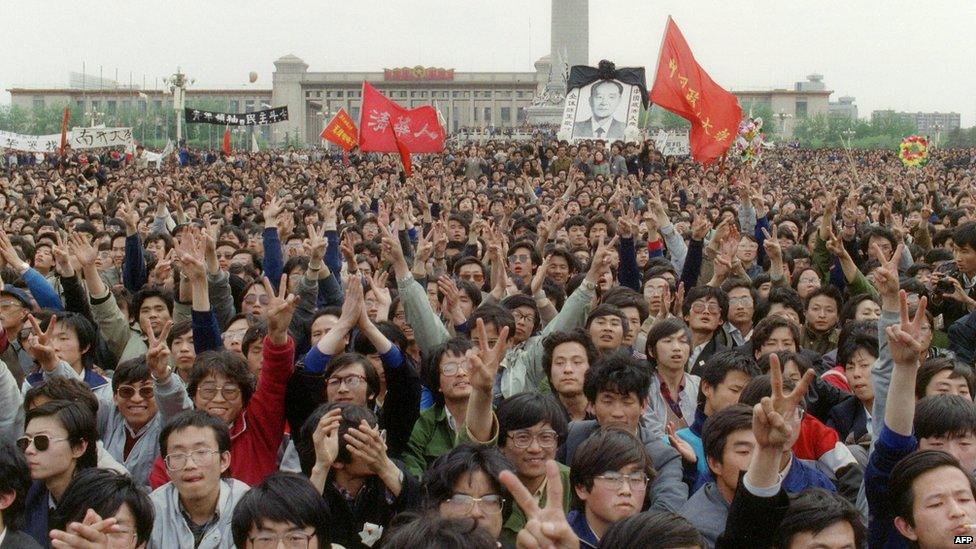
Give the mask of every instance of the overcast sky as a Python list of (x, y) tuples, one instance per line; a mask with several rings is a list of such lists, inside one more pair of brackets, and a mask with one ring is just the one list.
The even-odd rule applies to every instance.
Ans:
[[(380, 70), (385, 67), (424, 65), (467, 71), (532, 71), (534, 61), (549, 52), (550, 0), (322, 0), (316, 1), (194, 0), (143, 1), (77, 0), (50, 2), (31, 0), (2, 0), (0, 43), (0, 103), (9, 103), (8, 87), (66, 85), (69, 71), (80, 71), (84, 62), (91, 74), (127, 81), (154, 83), (155, 79), (172, 73), (179, 64), (196, 82), (195, 87), (244, 87), (250, 70), (260, 74), (256, 87), (270, 88), (274, 60), (290, 52), (307, 61), (311, 71)], [(669, 14), (675, 18), (697, 58), (717, 83), (729, 88), (790, 87), (810, 73), (822, 73), (834, 100), (841, 95), (854, 95), (862, 119), (875, 109), (960, 112), (964, 128), (976, 123), (976, 0), (941, 0), (937, 2), (852, 0), (782, 1), (593, 0), (590, 4), (590, 64), (606, 57), (620, 66), (645, 66), (652, 81), (664, 25)]]

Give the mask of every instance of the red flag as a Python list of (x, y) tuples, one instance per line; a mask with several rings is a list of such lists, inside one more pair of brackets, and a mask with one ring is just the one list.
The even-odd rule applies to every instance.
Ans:
[(686, 41), (673, 20), (669, 17), (662, 45), (655, 82), (649, 97), (652, 102), (688, 120), (692, 126), (690, 138), (691, 153), (694, 159), (707, 166), (729, 149), (736, 137), (742, 116), (741, 109), (735, 96), (715, 83), (696, 61)]
[(363, 87), (363, 99), (360, 116), (359, 133), (359, 148), (364, 151), (387, 152), (399, 152), (397, 141), (401, 142), (410, 153), (434, 153), (444, 150), (445, 133), (439, 122), (436, 110), (430, 104), (412, 109), (407, 109), (388, 99), (365, 81)]
[(412, 174), (412, 163), (409, 151), (404, 143), (394, 135), (394, 139), (399, 152), (404, 173), (406, 177), (410, 177)]
[(347, 152), (357, 145), (358, 135), (356, 125), (344, 108), (340, 109), (329, 123), (320, 134), (320, 138), (334, 143)]
[(224, 132), (222, 149), (224, 153), (228, 156), (232, 155), (231, 142), (231, 137), (229, 128), (225, 128), (225, 132)]
[(67, 132), (69, 121), (69, 111), (68, 107), (64, 107), (63, 118), (61, 129), (61, 137), (60, 141), (59, 154), (63, 154), (65, 148), (67, 144)]

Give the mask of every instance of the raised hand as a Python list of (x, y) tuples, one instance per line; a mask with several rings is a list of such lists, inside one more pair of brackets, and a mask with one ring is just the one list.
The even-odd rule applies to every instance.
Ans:
[(711, 224), (704, 214), (699, 214), (694, 220), (691, 227), (692, 239), (698, 241), (703, 241), (711, 228)]
[(490, 395), (496, 378), (498, 369), (507, 349), (508, 327), (502, 327), (498, 334), (498, 339), (493, 347), (488, 345), (488, 338), (483, 320), (479, 318), (476, 322), (473, 335), (478, 335), (478, 345), (474, 348), (468, 350), (465, 355), (470, 365), (470, 381), (472, 388)]
[(277, 193), (269, 193), (265, 202), (262, 212), (265, 228), (273, 227), (277, 227), (279, 214), (284, 210), (283, 200), (277, 196)]
[(75, 274), (75, 269), (72, 263), (72, 258), (69, 250), (61, 235), (61, 232), (55, 232), (56, 244), (52, 247), (52, 251), (55, 261), (55, 268), (59, 276), (63, 278), (72, 278)]
[(144, 334), (147, 338), (148, 349), (146, 355), (147, 364), (154, 379), (158, 382), (163, 382), (167, 380), (171, 372), (169, 365), (169, 360), (171, 352), (167, 344), (167, 340), (173, 325), (172, 321), (168, 320), (163, 326), (158, 337), (154, 333), (153, 329), (148, 320), (142, 320), (140, 323)]
[(263, 285), (270, 300), (264, 312), (268, 325), (268, 338), (276, 345), (283, 345), (287, 343), (288, 336), (287, 332), (297, 303), (297, 297), (288, 293), (288, 274), (283, 274), (280, 280), (278, 292), (274, 291), (270, 281), (267, 277), (263, 277)]
[(693, 448), (685, 441), (676, 435), (676, 431), (674, 423), (670, 421), (666, 423), (666, 434), (670, 445), (681, 455), (682, 459), (685, 463), (692, 464), (697, 463), (697, 456)]
[(753, 429), (758, 445), (764, 448), (784, 449), (791, 441), (794, 428), (791, 421), (795, 416), (797, 408), (807, 391), (815, 376), (812, 370), (807, 371), (791, 392), (784, 393), (782, 369), (778, 356), (774, 353), (769, 355), (772, 396), (763, 398), (760, 403), (755, 406), (753, 418)]
[(548, 254), (544, 259), (541, 265), (537, 269), (532, 278), (530, 284), (530, 291), (532, 296), (538, 295), (542, 290), (552, 259), (552, 254)]
[[(875, 270), (874, 277), (874, 281), (878, 291), (882, 299), (882, 305), (884, 310), (894, 311), (898, 309), (897, 301), (899, 292), (899, 281), (898, 264), (904, 248), (904, 244), (898, 244), (890, 259), (882, 261), (880, 267)], [(884, 254), (879, 245), (875, 244), (874, 251), (878, 258), (883, 258)]]
[(326, 227), (324, 222), (321, 228), (317, 230), (313, 224), (307, 224), (308, 238), (305, 244), (306, 251), (310, 258), (310, 265), (318, 265), (323, 259), (328, 247), (328, 241), (325, 235)]
[(924, 325), (927, 321), (925, 314), (928, 299), (924, 296), (920, 298), (914, 317), (909, 317), (906, 291), (902, 290), (898, 292), (900, 307), (900, 323), (886, 327), (886, 333), (888, 337), (890, 354), (896, 365), (915, 367), (919, 365), (920, 358), (927, 352), (927, 348), (921, 341), (921, 335)]
[(118, 207), (116, 214), (124, 223), (127, 236), (132, 236), (136, 234), (138, 229), (139, 216), (139, 212), (130, 204), (128, 200), (124, 200), (122, 204)]
[(346, 284), (346, 291), (339, 320), (337, 326), (338, 328), (347, 332), (356, 326), (363, 311), (365, 310), (363, 284), (359, 275), (350, 276)]
[(68, 524), (65, 530), (52, 530), (49, 534), (51, 541), (51, 546), (58, 549), (109, 549), (113, 546), (108, 536), (111, 533), (122, 533), (116, 517), (101, 518), (93, 509), (88, 509), (82, 522), (73, 522)]
[(338, 455), (339, 447), (338, 432), (342, 417), (342, 410), (339, 408), (334, 408), (323, 415), (312, 435), (315, 452), (317, 466), (321, 466), (327, 469), (331, 467)]
[(518, 549), (579, 549), (580, 545), (579, 540), (568, 523), (562, 506), (563, 496), (563, 488), (557, 463), (550, 459), (546, 464), (546, 505), (541, 508), (532, 493), (527, 489), (513, 472), (506, 470), (500, 473), (499, 480), (510, 492), (527, 519), (525, 526), (518, 534), (516, 542)]
[(28, 314), (28, 320), (31, 326), (31, 335), (28, 339), (28, 352), (33, 359), (44, 369), (51, 372), (57, 366), (58, 358), (56, 351), (53, 345), (54, 331), (57, 324), (57, 317), (52, 315), (49, 322), (47, 329), (42, 331), (36, 318), (32, 314)]
[(603, 237), (591, 260), (591, 264), (586, 276), (586, 280), (597, 283), (602, 275), (610, 270), (612, 256), (611, 252), (616, 249), (619, 237), (615, 236), (608, 244)]

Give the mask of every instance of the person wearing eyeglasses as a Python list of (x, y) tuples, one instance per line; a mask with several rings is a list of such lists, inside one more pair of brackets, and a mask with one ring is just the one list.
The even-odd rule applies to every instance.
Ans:
[(17, 446), (25, 455), (33, 482), (25, 500), (26, 508), (24, 531), (28, 533), (43, 547), (49, 547), (49, 514), (57, 507), (73, 477), (79, 470), (96, 467), (97, 461), (96, 445), (98, 437), (95, 417), (91, 410), (82, 404), (74, 402), (53, 401), (33, 408), (26, 413), (24, 435), (17, 440)]
[(697, 375), (707, 359), (717, 351), (724, 349), (724, 345), (720, 341), (720, 329), (728, 313), (729, 304), (727, 296), (721, 289), (708, 286), (696, 286), (687, 292), (682, 308), (684, 320), (690, 329), (692, 334), (691, 349), (688, 363), (692, 373)]
[(385, 432), (381, 430), (375, 414), (366, 407), (354, 404), (330, 403), (321, 406), (306, 420), (296, 440), (301, 469), (328, 505), (330, 516), (330, 532), (332, 541), (346, 548), (360, 548), (370, 546), (362, 535), (378, 537), (396, 515), (402, 512), (420, 509), (421, 489), (419, 480), (407, 473), (402, 463), (388, 457)]
[(192, 547), (200, 549), (229, 549), (235, 546), (231, 531), (231, 521), (234, 508), (249, 488), (247, 484), (234, 478), (222, 478), (231, 466), (231, 435), (226, 423), (219, 418), (201, 410), (189, 410), (179, 414), (165, 425), (159, 437), (159, 450), (171, 480), (150, 494), (154, 509), (155, 517), (149, 547)]
[(154, 519), (153, 506), (147, 491), (127, 475), (92, 467), (78, 472), (65, 492), (63, 499), (51, 521), (51, 539), (67, 543), (69, 547), (78, 547), (73, 543), (79, 537), (86, 537), (76, 533), (78, 523), (91, 524), (91, 513), (102, 519), (115, 518), (117, 522), (110, 530), (100, 533), (106, 543), (106, 549), (143, 549), (149, 541)]
[(574, 494), (574, 508), (567, 516), (567, 521), (580, 541), (580, 546), (584, 548), (597, 548), (600, 540), (612, 524), (641, 512), (647, 505), (650, 483), (656, 476), (651, 459), (640, 440), (625, 430), (612, 427), (598, 429), (576, 449), (570, 469), (570, 480)]
[(293, 473), (275, 473), (247, 492), (235, 506), (232, 522), (232, 532), (237, 549), (277, 549), (281, 547), (288, 549), (327, 549), (331, 546), (329, 509), (322, 497), (315, 490), (307, 478)]
[(473, 519), (496, 540), (500, 538), (504, 522), (511, 511), (511, 495), (499, 479), (501, 472), (512, 469), (512, 465), (496, 447), (470, 444), (463, 444), (438, 458), (426, 472), (423, 480), (425, 508), (443, 518), (456, 519)]
[[(149, 361), (146, 356), (125, 361), (116, 369), (112, 379), (113, 400), (100, 402), (98, 417), (99, 432), (106, 451), (116, 460), (123, 464), (138, 484), (148, 486), (150, 472), (157, 455), (157, 437), (166, 421), (181, 411), (193, 408), (185, 387), (168, 365), (169, 348), (161, 346), (165, 353), (157, 351)], [(154, 336), (149, 336), (155, 344)]]
[[(514, 471), (521, 482), (534, 496), (540, 508), (546, 505), (546, 462), (555, 459), (557, 447), (566, 438), (567, 422), (563, 409), (553, 397), (532, 392), (521, 393), (504, 400), (494, 412), (478, 403), (490, 403), (490, 384), (485, 398), (469, 401), (467, 427), (460, 439), (498, 446), (502, 453), (514, 466)], [(523, 529), (527, 521), (526, 514), (518, 505), (514, 505), (503, 526), (501, 537), (502, 542), (514, 545), (519, 531)], [(570, 469), (564, 465), (558, 464), (564, 494), (563, 510), (568, 512), (572, 499), (572, 492), (569, 481)]]

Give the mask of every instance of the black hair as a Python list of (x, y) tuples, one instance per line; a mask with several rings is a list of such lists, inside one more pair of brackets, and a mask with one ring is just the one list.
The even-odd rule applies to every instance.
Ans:
[(213, 374), (220, 373), (236, 384), (240, 389), (244, 407), (246, 408), (256, 388), (256, 380), (249, 368), (246, 360), (241, 354), (222, 348), (221, 349), (206, 351), (196, 355), (193, 367), (189, 375), (187, 386), (187, 392), (191, 399), (195, 398), (198, 387), (203, 381)]
[(277, 472), (268, 476), (258, 485), (252, 488), (242, 497), (234, 508), (231, 527), (234, 542), (237, 547), (245, 547), (251, 528), (257, 528), (267, 522), (291, 523), (301, 528), (314, 527), (319, 547), (330, 547), (329, 523), (330, 519), (329, 510), (325, 500), (306, 477), (295, 473)]
[(653, 324), (646, 337), (645, 354), (649, 362), (656, 364), (655, 350), (657, 342), (666, 337), (669, 337), (675, 334), (683, 333), (687, 336), (690, 355), (692, 337), (689, 329), (682, 319), (675, 317), (668, 317)]
[(586, 355), (588, 365), (594, 364), (598, 356), (597, 352), (590, 339), (587, 333), (581, 329), (576, 329), (571, 331), (555, 331), (544, 338), (542, 342), (543, 346), (543, 367), (546, 372), (547, 378), (552, 386), (552, 371), (553, 351), (560, 345), (571, 342), (580, 344), (583, 348)]
[(882, 238), (888, 241), (893, 251), (896, 248), (897, 244), (894, 234), (890, 229), (880, 226), (869, 226), (865, 228), (861, 237), (861, 241), (860, 245), (862, 253), (867, 254), (869, 253), (869, 246), (871, 238)]
[[(636, 464), (640, 470), (646, 474), (650, 483), (657, 476), (651, 458), (641, 441), (633, 434), (621, 428), (615, 427), (601, 427), (584, 440), (575, 450), (570, 468), (570, 484), (574, 487), (584, 487), (587, 491), (592, 490), (595, 477), (607, 472), (619, 470), (629, 465)], [(584, 508), (574, 490), (574, 505), (579, 509)]]
[[(708, 358), (703, 365), (699, 373), (702, 386), (706, 383), (711, 387), (715, 388), (724, 382), (730, 372), (739, 371), (751, 378), (759, 374), (755, 361), (750, 356), (733, 349), (718, 351)], [(698, 401), (703, 407), (706, 400), (700, 387)]]
[(156, 287), (144, 287), (135, 294), (132, 299), (132, 304), (129, 309), (131, 318), (137, 322), (139, 321), (140, 311), (142, 304), (147, 300), (151, 298), (158, 298), (162, 300), (171, 316), (173, 312), (173, 298), (170, 293)]
[(770, 369), (770, 356), (775, 354), (778, 358), (784, 371), (786, 366), (791, 361), (795, 363), (798, 371), (801, 376), (808, 370), (813, 368), (812, 361), (801, 352), (783, 351), (776, 351), (771, 353), (767, 353), (761, 356), (758, 360), (759, 374), (768, 374)]
[(379, 546), (385, 549), (496, 549), (498, 543), (486, 529), (480, 527), (475, 519), (467, 518), (445, 518), (433, 513), (421, 515), (407, 512), (399, 515), (393, 519)]
[(130, 476), (113, 471), (94, 467), (77, 472), (65, 490), (61, 500), (50, 518), (50, 528), (67, 531), (67, 524), (83, 521), (89, 509), (104, 518), (115, 516), (123, 504), (127, 505), (134, 518), (134, 526), (137, 545), (147, 543), (151, 536), (154, 520), (154, 508), (146, 489), (135, 482)]
[(117, 392), (120, 385), (137, 383), (150, 380), (150, 371), (146, 359), (146, 355), (144, 354), (137, 357), (121, 362), (116, 369), (112, 377), (111, 384), (113, 392)]
[(798, 351), (799, 349), (801, 340), (800, 327), (789, 318), (779, 315), (770, 315), (759, 321), (754, 327), (751, 339), (750, 339), (754, 353), (760, 353), (763, 346), (772, 335), (775, 330), (779, 328), (787, 328), (790, 332)]
[(844, 340), (843, 344), (837, 349), (837, 364), (846, 368), (847, 365), (859, 349), (865, 351), (876, 359), (879, 355), (879, 343), (876, 333), (866, 332), (858, 332), (852, 334)]
[(976, 407), (971, 399), (958, 395), (939, 394), (925, 397), (919, 400), (915, 406), (914, 426), (915, 436), (918, 440), (933, 437), (961, 437), (976, 433)]
[(175, 339), (179, 338), (188, 333), (192, 333), (192, 319), (182, 319), (174, 323), (167, 339), (167, 345), (171, 348)]
[(67, 439), (73, 448), (84, 442), (86, 446), (84, 453), (77, 458), (75, 473), (81, 469), (95, 467), (97, 463), (97, 449), (96, 445), (99, 440), (95, 414), (92, 413), (90, 408), (78, 402), (60, 401), (52, 401), (36, 407), (26, 412), (24, 423), (25, 430), (32, 420), (38, 418), (55, 417), (67, 433)]
[(813, 298), (823, 296), (827, 297), (834, 300), (838, 313), (843, 303), (843, 299), (839, 290), (832, 285), (827, 284), (814, 289), (807, 295), (804, 305), (804, 312), (809, 308)]
[(850, 297), (846, 300), (840, 310), (840, 314), (839, 323), (842, 328), (849, 322), (854, 320), (856, 316), (857, 310), (861, 303), (865, 301), (872, 301), (880, 307), (880, 302), (878, 298), (870, 294), (862, 293)]
[(805, 314), (805, 310), (802, 298), (799, 295), (793, 288), (773, 285), (764, 303), (755, 310), (754, 319), (763, 319), (769, 317), (771, 308), (773, 304), (779, 304), (796, 312), (801, 323), (804, 322)]
[(97, 346), (101, 340), (98, 330), (93, 322), (79, 313), (58, 311), (51, 315), (40, 324), (41, 330), (47, 330), (51, 317), (57, 317), (57, 324), (69, 327), (76, 335), (81, 353), (81, 361), (86, 371), (96, 365)]
[[(468, 319), (469, 325), (474, 326), (477, 319), (481, 319), (486, 326), (490, 324), (494, 326), (499, 333), (502, 327), (509, 327), (509, 338), (514, 334), (515, 326), (515, 320), (511, 311), (507, 308), (496, 305), (487, 304), (483, 304), (474, 310)], [(539, 315), (536, 307), (537, 319)], [(535, 309), (534, 300), (532, 304)]]
[(712, 298), (716, 300), (720, 308), (720, 316), (722, 320), (727, 318), (729, 304), (727, 296), (721, 289), (708, 286), (697, 286), (690, 289), (686, 295), (682, 307), (682, 316), (686, 317), (690, 315), (692, 305), (695, 301)]
[(735, 431), (752, 429), (752, 421), (753, 411), (752, 407), (745, 404), (739, 403), (728, 407), (713, 414), (707, 418), (702, 428), (702, 444), (706, 458), (711, 458), (717, 462), (722, 463), (726, 442), (729, 435)]
[(613, 305), (620, 309), (629, 308), (636, 308), (641, 322), (643, 323), (649, 315), (649, 310), (647, 302), (643, 295), (629, 288), (622, 286), (617, 286), (607, 291), (603, 296), (602, 304)]
[(337, 371), (355, 364), (359, 364), (363, 369), (366, 380), (367, 388), (367, 406), (372, 406), (380, 392), (380, 378), (378, 373), (369, 359), (365, 356), (361, 354), (353, 352), (343, 353), (332, 359), (327, 366), (323, 374), (323, 378), (327, 380)]
[(595, 403), (599, 393), (607, 391), (623, 395), (635, 394), (642, 404), (647, 402), (651, 381), (650, 371), (641, 362), (627, 355), (615, 353), (602, 357), (587, 370), (584, 381), (584, 394), (591, 403)]
[(339, 463), (349, 463), (352, 458), (348, 450), (344, 436), (350, 428), (358, 428), (362, 421), (366, 421), (371, 427), (375, 427), (378, 422), (377, 416), (369, 408), (349, 403), (324, 403), (314, 410), (312, 414), (307, 418), (294, 438), (302, 472), (306, 475), (310, 475), (316, 459), (313, 435), (321, 419), (325, 414), (334, 409), (341, 409), (341, 415), (338, 435), (339, 445), (338, 453), (335, 461)]
[(459, 337), (455, 337), (448, 340), (434, 348), (423, 356), (421, 367), (421, 377), (433, 395), (436, 403), (444, 404), (444, 397), (440, 387), (440, 364), (444, 356), (455, 356), (464, 357), (467, 350), (473, 348), (470, 340)]
[(24, 511), (26, 497), (31, 485), (30, 471), (24, 454), (9, 441), (4, 439), (0, 439), (0, 496), (12, 493), (14, 494), (14, 500), (8, 507), (0, 512), (4, 526), (16, 530), (19, 526), (21, 517)]
[(965, 470), (955, 457), (945, 452), (937, 450), (921, 450), (912, 453), (902, 459), (895, 465), (890, 474), (888, 486), (888, 499), (893, 516), (903, 518), (910, 526), (915, 527), (913, 507), (915, 497), (913, 487), (914, 481), (921, 476), (938, 468), (947, 467), (956, 468), (965, 475), (969, 483), (972, 495), (976, 495), (976, 482), (970, 472)]
[(789, 512), (785, 514), (777, 529), (777, 542), (775, 546), (781, 548), (791, 547), (793, 538), (800, 533), (809, 532), (816, 534), (839, 522), (847, 522), (853, 531), (854, 541), (853, 547), (865, 547), (866, 530), (860, 514), (852, 504), (840, 496), (820, 488), (809, 488), (791, 497), (789, 508)]
[[(531, 331), (534, 335), (541, 327), (541, 315), (534, 299), (528, 295), (522, 294), (516, 294), (506, 298), (501, 302), (501, 306), (505, 309), (512, 311), (520, 307), (526, 307), (531, 309), (533, 313), (533, 326)], [(513, 331), (510, 335), (514, 335)], [(514, 320), (514, 312), (513, 317)]]
[(431, 510), (436, 510), (440, 504), (455, 494), (455, 486), (464, 475), (485, 474), (492, 486), (494, 493), (500, 495), (507, 500), (511, 498), (506, 488), (500, 483), (499, 476), (502, 470), (513, 470), (513, 466), (495, 446), (468, 444), (461, 444), (436, 459), (423, 475), (424, 499), (424, 507)]
[(958, 226), (952, 233), (952, 239), (954, 244), (959, 247), (967, 246), (976, 252), (976, 222), (971, 221)]
[(684, 517), (669, 511), (659, 510), (650, 510), (630, 516), (612, 524), (600, 540), (599, 549), (615, 549), (625, 547), (654, 547), (660, 549), (683, 549), (691, 547), (702, 549), (706, 549), (707, 545), (698, 530)]
[(595, 93), (596, 88), (601, 85), (610, 84), (614, 85), (617, 89), (619, 94), (623, 94), (623, 87), (620, 83), (613, 80), (606, 79), (602, 79), (594, 83), (591, 89), (592, 94), (591, 99)]
[(597, 318), (611, 316), (615, 316), (621, 321), (621, 325), (624, 336), (625, 336), (629, 330), (629, 321), (623, 311), (614, 305), (604, 303), (595, 307), (586, 317), (585, 326), (588, 331), (593, 321)]
[(966, 383), (969, 390), (970, 398), (976, 393), (976, 375), (974, 375), (973, 369), (948, 357), (935, 357), (924, 360), (917, 373), (915, 393), (916, 399), (920, 399), (924, 398), (928, 386), (934, 377), (939, 373), (945, 371), (950, 371), (949, 378), (952, 379), (962, 378)]
[(242, 340), (241, 347), (242, 353), (247, 356), (252, 345), (259, 342), (262, 342), (268, 333), (268, 327), (266, 322), (262, 320), (250, 325), (246, 330)]
[[(770, 374), (763, 374), (753, 377), (743, 390), (739, 397), (739, 403), (747, 405), (751, 407), (759, 403), (763, 397), (768, 397), (772, 396), (772, 383)], [(793, 390), (797, 384), (791, 379), (783, 376), (782, 381), (784, 390), (789, 391)]]
[(522, 392), (503, 400), (496, 410), (496, 414), (499, 428), (498, 433), (498, 447), (506, 447), (509, 432), (514, 430), (527, 429), (539, 423), (548, 423), (558, 436), (558, 444), (562, 445), (565, 441), (568, 430), (568, 426), (565, 413), (559, 403), (551, 396), (535, 392)]
[(62, 401), (77, 402), (85, 406), (97, 417), (99, 402), (89, 386), (79, 379), (63, 377), (50, 377), (50, 378), (34, 385), (24, 395), (24, 407), (26, 411), (33, 409), (38, 398), (44, 397), (51, 401)]
[(168, 439), (171, 434), (191, 427), (212, 429), (217, 443), (219, 453), (229, 452), (231, 441), (228, 425), (222, 420), (202, 410), (193, 409), (181, 412), (167, 421), (159, 435), (159, 454), (164, 457), (168, 454)]

